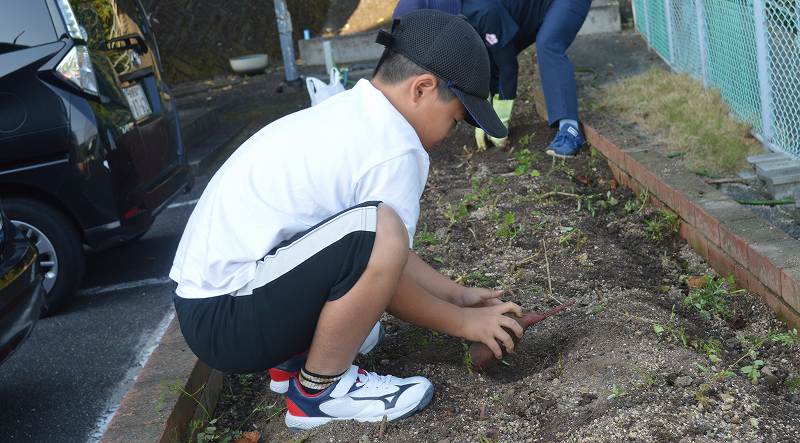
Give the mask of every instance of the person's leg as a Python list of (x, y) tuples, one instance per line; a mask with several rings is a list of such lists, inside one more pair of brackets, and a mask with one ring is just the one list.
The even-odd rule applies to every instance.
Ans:
[(578, 120), (578, 108), (573, 64), (566, 54), (567, 49), (571, 44), (583, 24), (591, 4), (591, 0), (554, 0), (549, 9), (537, 34), (536, 41), (536, 51), (548, 114), (548, 122), (552, 127), (562, 119)]
[(327, 302), (323, 308), (318, 321), (305, 367), (316, 374), (332, 375), (344, 372), (352, 363), (359, 347), (387, 307), (396, 289), (398, 281), (408, 257), (408, 235), (404, 225), (393, 209), (381, 203), (378, 208), (377, 224), (374, 245), (366, 268), (356, 284), (343, 296), (336, 300)]
[(362, 342), (395, 295), (409, 255), (407, 230), (397, 215), (388, 205), (381, 204), (377, 211), (374, 240), (368, 262), (355, 283), (338, 296), (334, 295), (321, 309), (306, 363), (300, 374), (290, 381), (286, 396), (287, 412), (285, 419), (287, 426), (294, 429), (308, 429), (335, 420), (380, 421), (385, 416), (389, 420), (405, 417), (426, 406), (432, 397), (433, 385), (423, 377), (400, 378), (373, 374), (351, 364)]

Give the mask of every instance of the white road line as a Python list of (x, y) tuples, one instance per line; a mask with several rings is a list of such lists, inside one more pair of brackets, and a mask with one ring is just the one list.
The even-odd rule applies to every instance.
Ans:
[(193, 200), (173, 203), (167, 206), (167, 209), (171, 209), (186, 206), (192, 206), (196, 204), (199, 200), (199, 198)]
[(105, 433), (124, 396), (133, 385), (140, 371), (146, 363), (148, 359), (158, 345), (170, 323), (176, 315), (174, 309), (170, 308), (168, 312), (151, 335), (143, 334), (135, 349), (140, 349), (135, 362), (134, 366), (129, 369), (122, 380), (116, 387), (107, 404), (104, 414), (97, 421), (94, 429), (90, 434), (86, 440), (90, 443), (95, 443), (100, 441)]
[(173, 282), (169, 277), (160, 277), (158, 278), (152, 278), (129, 282), (126, 282), (112, 285), (83, 289), (78, 292), (78, 296), (95, 295), (116, 291), (148, 286), (161, 285)]

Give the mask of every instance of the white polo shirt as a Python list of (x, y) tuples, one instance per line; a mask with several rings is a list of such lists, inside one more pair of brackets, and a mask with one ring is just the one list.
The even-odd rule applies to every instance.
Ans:
[(317, 106), (291, 114), (264, 127), (241, 145), (212, 178), (193, 211), (179, 244), (169, 277), (178, 283), (176, 294), (185, 298), (203, 298), (232, 293), (245, 286), (255, 276), (256, 262), (281, 242), (339, 212), (366, 201), (382, 201), (390, 205), (402, 219), (407, 229), (411, 247), (419, 213), (419, 201), (427, 179), (430, 160), (413, 128), (378, 89), (366, 80), (361, 80), (350, 90), (336, 95)]

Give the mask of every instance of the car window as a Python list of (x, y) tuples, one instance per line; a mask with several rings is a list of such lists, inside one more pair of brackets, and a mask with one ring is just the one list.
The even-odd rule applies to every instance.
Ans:
[(4, 52), (4, 48), (9, 48), (17, 46), (28, 47), (41, 45), (58, 40), (50, 14), (44, 0), (0, 0), (0, 52)]
[(135, 0), (71, 0), (71, 4), (80, 24), (85, 29), (93, 58), (100, 57), (106, 58), (116, 76), (121, 76), (153, 65), (153, 52), (140, 53), (132, 49), (123, 49), (125, 44), (117, 43), (108, 43), (125, 36), (135, 35), (142, 36), (146, 26), (146, 19)]

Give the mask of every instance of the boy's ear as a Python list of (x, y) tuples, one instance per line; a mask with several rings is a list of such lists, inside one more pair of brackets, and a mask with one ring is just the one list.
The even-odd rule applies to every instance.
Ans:
[(426, 96), (437, 93), (437, 83), (438, 81), (436, 77), (430, 74), (423, 74), (416, 77), (412, 83), (413, 93), (413, 99), (415, 103), (419, 101)]

